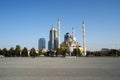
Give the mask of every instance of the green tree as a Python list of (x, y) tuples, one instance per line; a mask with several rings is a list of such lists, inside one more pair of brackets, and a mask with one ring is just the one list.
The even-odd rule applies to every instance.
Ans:
[(78, 56), (82, 56), (82, 53), (80, 49), (78, 49)]
[(63, 49), (62, 52), (62, 56), (65, 57), (67, 52), (66, 49)]
[(20, 47), (21, 46), (17, 45), (16, 44), (15, 53), (18, 58), (20, 55), (21, 49), (20, 51)]
[(7, 49), (5, 47), (2, 51), (2, 55), (3, 55), (7, 57), (9, 56), (8, 53)]
[(61, 54), (64, 58), (66, 56), (67, 50), (65, 48), (61, 48)]
[(74, 49), (71, 55), (74, 56), (81, 56), (82, 54), (80, 50), (81, 49), (75, 48), (77, 49)]
[[(101, 52), (100, 51), (96, 51), (92, 53), (94, 54), (92, 55), (97, 56), (101, 56)], [(103, 53), (102, 52), (102, 54), (103, 54)]]
[(35, 48), (32, 48), (30, 51), (30, 56), (33, 57), (37, 56), (37, 54)]
[(21, 56), (24, 57), (28, 57), (28, 51), (26, 47), (25, 46), (21, 53)]
[(38, 55), (42, 55), (43, 53), (42, 54), (42, 50), (41, 48), (38, 52)]
[(65, 57), (66, 56), (66, 52), (67, 52), (66, 48), (65, 48), (61, 47), (63, 48), (58, 48), (56, 51), (55, 55), (57, 56), (61, 55)]
[(8, 55), (12, 57), (16, 56), (15, 55), (15, 52), (13, 47), (11, 47), (8, 52)]
[(58, 48), (55, 54), (57, 58), (58, 55), (61, 55), (62, 51), (62, 48)]

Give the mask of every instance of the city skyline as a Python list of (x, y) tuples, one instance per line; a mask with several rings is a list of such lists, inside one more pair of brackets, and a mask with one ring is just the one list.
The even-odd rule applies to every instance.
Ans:
[(50, 31), (52, 24), (56, 29), (57, 27), (57, 19), (60, 18), (61, 24), (61, 28), (60, 43), (65, 40), (64, 39), (64, 34), (68, 32), (71, 33), (71, 29), (74, 25), (76, 39), (77, 39), (80, 44), (82, 44), (82, 19), (84, 19), (86, 31), (86, 38), (87, 50), (99, 50), (102, 48), (115, 48), (119, 49), (120, 47), (120, 40), (119, 35), (120, 25), (119, 20), (120, 22), (120, 10), (119, 12), (120, 4), (119, 6), (120, 1), (118, 0), (69, 0), (59, 0), (50, 0), (52, 1), (46, 0), (0, 0), (0, 12), (1, 10), (0, 17), (0, 37), (1, 35), (0, 44), (0, 49), (6, 48), (9, 49), (10, 47), (14, 47), (19, 44), (22, 48), (26, 47), (30, 50), (33, 46), (36, 50), (38, 46), (38, 39), (43, 36), (46, 40), (47, 43), (49, 39), (49, 29)]

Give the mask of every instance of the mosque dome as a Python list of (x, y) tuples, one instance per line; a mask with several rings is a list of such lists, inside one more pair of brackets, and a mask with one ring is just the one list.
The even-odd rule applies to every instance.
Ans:
[(66, 33), (64, 37), (64, 41), (68, 40), (71, 36), (70, 33)]

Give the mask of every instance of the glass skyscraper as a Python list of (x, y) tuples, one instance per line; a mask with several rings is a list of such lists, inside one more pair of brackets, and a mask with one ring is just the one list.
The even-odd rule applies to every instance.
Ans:
[(41, 49), (45, 49), (47, 47), (45, 46), (46, 44), (45, 38), (40, 38), (38, 41), (38, 49), (40, 50)]
[(56, 29), (52, 27), (52, 30), (51, 28), (49, 36), (48, 49), (51, 50), (56, 50), (58, 48), (58, 44), (57, 31)]

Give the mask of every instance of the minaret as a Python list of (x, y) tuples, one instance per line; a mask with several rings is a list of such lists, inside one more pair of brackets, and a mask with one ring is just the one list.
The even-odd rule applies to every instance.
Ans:
[(58, 17), (58, 25), (57, 23), (58, 27), (58, 48), (60, 48), (60, 19)]
[(86, 56), (86, 47), (85, 34), (85, 25), (83, 20), (82, 23), (82, 27), (83, 39), (83, 56)]
[(74, 41), (74, 27), (72, 27), (72, 38)]

